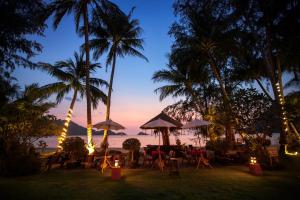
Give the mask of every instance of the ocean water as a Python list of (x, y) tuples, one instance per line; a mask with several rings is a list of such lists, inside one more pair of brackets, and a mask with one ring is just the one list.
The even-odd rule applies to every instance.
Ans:
[[(109, 136), (108, 139), (109, 147), (112, 148), (122, 148), (122, 144), (126, 139), (131, 138), (137, 138), (141, 143), (141, 147), (144, 147), (150, 144), (153, 145), (158, 145), (159, 143), (159, 139), (158, 135), (126, 135), (124, 136)], [(173, 136), (175, 135), (170, 135), (170, 144), (172, 145), (176, 144), (176, 139), (178, 138), (181, 142), (181, 144), (197, 146), (199, 146), (199, 140), (195, 138), (196, 137), (192, 134), (184, 134), (186, 135)], [(57, 137), (53, 136), (49, 137), (40, 139), (46, 142), (48, 146), (46, 147), (49, 148), (55, 148), (57, 145)], [(93, 141), (97, 148), (99, 148), (102, 140), (102, 136), (93, 136)], [(271, 139), (271, 145), (275, 146), (278, 145), (278, 141), (279, 134), (273, 134), (273, 137), (269, 138)], [(207, 140), (205, 138), (201, 138), (201, 146), (204, 146)], [(79, 136), (87, 142), (87, 137), (82, 135), (83, 136)], [(162, 144), (162, 140), (160, 136), (160, 144)], [(236, 135), (236, 139), (240, 136)], [(38, 141), (35, 143), (38, 144)]]

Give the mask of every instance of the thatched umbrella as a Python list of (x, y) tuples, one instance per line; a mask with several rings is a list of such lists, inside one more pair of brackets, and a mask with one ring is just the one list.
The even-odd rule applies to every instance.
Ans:
[(182, 124), (178, 121), (172, 118), (165, 113), (163, 112), (161, 112), (161, 113), (150, 120), (140, 127), (142, 129), (157, 129), (152, 127), (146, 126), (148, 124), (149, 126), (149, 123), (154, 121), (160, 119), (169, 123), (173, 125), (172, 127), (160, 127), (159, 129), (161, 132), (162, 133), (163, 145), (170, 145), (169, 136), (169, 130), (171, 131), (175, 129), (181, 128), (182, 126)]
[[(153, 120), (147, 123), (142, 126), (145, 129), (154, 129), (158, 130), (158, 133), (162, 131), (161, 130), (167, 129), (168, 132), (170, 128), (174, 128), (177, 126), (171, 123), (166, 121), (159, 118), (155, 120)], [(159, 137), (159, 144), (158, 148), (159, 158), (159, 167), (163, 172), (164, 165), (161, 158), (160, 145), (160, 134)]]

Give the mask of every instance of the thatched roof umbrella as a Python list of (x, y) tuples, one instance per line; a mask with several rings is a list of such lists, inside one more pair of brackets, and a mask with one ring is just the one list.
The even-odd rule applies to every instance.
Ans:
[(173, 130), (181, 128), (183, 125), (178, 121), (172, 118), (165, 113), (163, 112), (161, 112), (161, 113), (150, 120), (144, 124), (139, 128), (144, 129), (155, 129), (144, 125), (150, 124), (149, 123), (154, 121), (160, 119), (164, 121), (168, 122), (174, 125), (174, 127), (170, 128), (164, 127), (166, 128), (159, 128), (159, 129), (161, 132), (162, 133), (163, 145), (170, 145), (169, 137), (168, 133), (170, 132), (168, 130), (172, 131)]

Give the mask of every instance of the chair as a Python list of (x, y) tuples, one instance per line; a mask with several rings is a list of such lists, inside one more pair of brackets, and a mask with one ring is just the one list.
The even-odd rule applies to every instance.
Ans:
[(200, 166), (203, 167), (213, 168), (210, 164), (208, 159), (205, 158), (203, 154), (203, 152), (204, 151), (200, 150), (200, 156), (198, 161), (197, 170)]
[(269, 157), (270, 166), (273, 166), (273, 160), (277, 162), (277, 163), (279, 162), (279, 158), (278, 151), (277, 147), (267, 147), (267, 149)]
[(169, 170), (170, 170), (169, 174), (172, 175), (179, 175), (179, 164), (182, 159), (183, 158), (177, 157), (176, 156), (176, 152), (172, 150), (169, 153), (170, 166)]
[(153, 164), (153, 159), (152, 155), (150, 155), (148, 154), (146, 149), (144, 149), (143, 154), (143, 166), (152, 166)]

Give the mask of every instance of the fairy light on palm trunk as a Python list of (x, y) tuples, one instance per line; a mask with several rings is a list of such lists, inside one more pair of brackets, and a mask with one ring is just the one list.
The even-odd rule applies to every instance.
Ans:
[(87, 149), (89, 153), (89, 155), (93, 154), (95, 150), (95, 146), (92, 139), (92, 125), (90, 124), (88, 124), (87, 129), (87, 138), (88, 136), (87, 141), (88, 139), (87, 145)]
[(69, 125), (70, 122), (72, 117), (73, 110), (70, 108), (68, 112), (68, 114), (65, 120), (64, 126), (60, 135), (58, 138), (58, 143), (57, 148), (60, 150), (64, 149), (62, 148), (62, 144), (66, 138)]
[[(289, 126), (286, 110), (285, 112), (285, 104), (283, 92), (280, 86), (280, 85), (279, 81), (277, 84), (276, 82), (276, 86), (278, 93), (281, 110), (281, 114), (282, 116), (285, 134), (289, 134), (290, 131)], [(288, 152), (287, 148), (287, 144), (285, 144), (285, 154), (288, 155), (298, 155), (298, 152)]]

